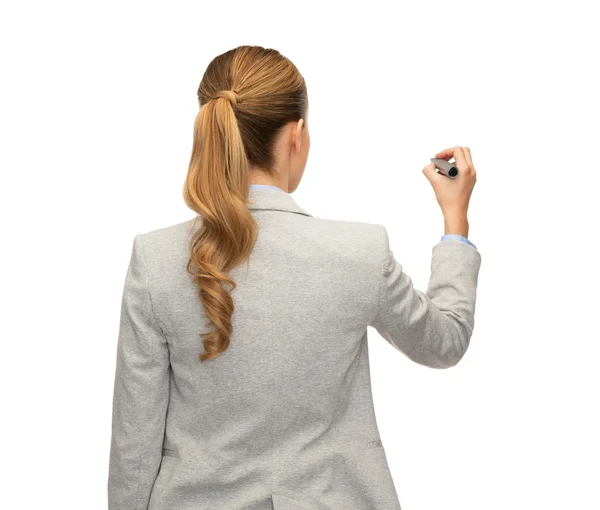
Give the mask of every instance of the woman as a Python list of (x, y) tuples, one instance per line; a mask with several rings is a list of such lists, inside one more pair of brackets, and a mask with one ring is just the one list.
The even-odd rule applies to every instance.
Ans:
[(399, 503), (376, 422), (371, 392), (366, 327), (372, 326), (397, 349), (417, 363), (434, 368), (452, 367), (463, 357), (472, 335), (480, 254), (468, 240), (467, 207), (476, 176), (468, 148), (457, 147), (440, 152), (435, 157), (454, 158), (461, 172), (456, 180), (437, 173), (431, 164), (422, 170), (432, 184), (445, 217), (445, 237), (433, 247), (431, 280), (426, 294), (413, 289), (412, 282), (392, 253), (384, 225), (316, 218), (299, 206), (290, 195), (299, 185), (310, 148), (307, 88), (297, 68), (276, 50), (243, 45), (216, 57), (209, 65), (198, 88), (200, 108), (195, 124), (192, 154), (184, 190), (185, 203), (197, 214), (191, 220), (135, 236), (124, 288), (116, 365), (108, 493), (110, 510), (361, 509), (400, 509)]

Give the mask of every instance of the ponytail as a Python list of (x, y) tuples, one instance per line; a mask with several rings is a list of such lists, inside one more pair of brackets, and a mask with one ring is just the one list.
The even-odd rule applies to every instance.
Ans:
[(217, 329), (207, 333), (201, 333), (205, 352), (200, 355), (201, 362), (215, 357), (228, 348), (232, 331), (233, 300), (230, 293), (237, 285), (226, 272), (248, 258), (254, 246), (258, 233), (258, 227), (247, 206), (249, 187), (249, 165), (233, 109), (237, 98), (233, 92), (225, 91), (202, 107), (197, 115), (194, 128), (195, 133), (192, 154), (184, 189), (184, 202), (202, 217), (202, 226), (192, 237), (190, 246), (191, 256), (186, 267), (187, 271), (194, 276), (199, 289), (200, 300), (209, 319)]

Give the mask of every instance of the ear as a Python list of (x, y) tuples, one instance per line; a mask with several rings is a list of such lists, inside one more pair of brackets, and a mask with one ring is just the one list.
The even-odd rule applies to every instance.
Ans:
[(304, 119), (300, 119), (297, 123), (296, 125), (295, 134), (295, 139), (294, 144), (295, 148), (295, 152), (299, 152), (301, 147), (302, 138), (302, 134), (304, 123)]

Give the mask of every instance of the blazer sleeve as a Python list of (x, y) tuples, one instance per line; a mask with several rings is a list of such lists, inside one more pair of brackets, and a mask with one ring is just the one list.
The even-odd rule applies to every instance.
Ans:
[(125, 280), (121, 308), (112, 411), (112, 431), (108, 483), (108, 510), (147, 510), (151, 491), (161, 463), (165, 421), (169, 397), (169, 374), (170, 367), (168, 347), (165, 337), (153, 312), (148, 283), (147, 267), (145, 263), (142, 234), (137, 234), (134, 239), (131, 256)]
[(459, 240), (442, 240), (433, 246), (429, 284), (425, 293), (414, 288), (410, 277), (396, 259), (390, 247), (388, 233), (383, 225), (377, 225), (380, 229), (381, 268), (378, 299), (375, 316), (371, 324), (383, 338), (418, 364), (439, 369), (452, 367), (460, 361), (467, 349), (473, 332), (478, 275), (481, 263), (481, 255), (475, 247)]

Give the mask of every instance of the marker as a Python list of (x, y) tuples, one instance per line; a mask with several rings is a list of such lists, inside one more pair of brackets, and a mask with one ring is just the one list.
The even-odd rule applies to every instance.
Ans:
[(439, 169), (441, 173), (452, 178), (454, 178), (458, 175), (459, 169), (455, 166), (455, 162), (451, 163), (443, 159), (439, 158), (430, 158), (430, 161), (435, 165), (437, 169)]

